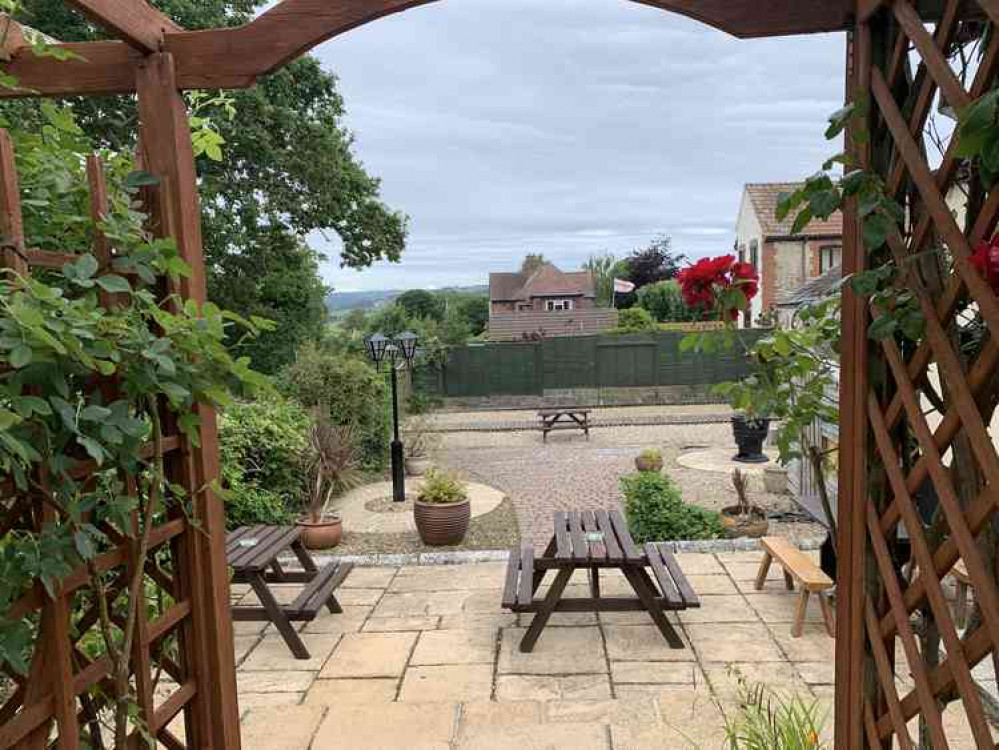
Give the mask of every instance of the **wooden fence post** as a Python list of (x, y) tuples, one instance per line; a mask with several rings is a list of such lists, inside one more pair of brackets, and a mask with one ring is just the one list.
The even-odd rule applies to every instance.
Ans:
[[(225, 522), (222, 501), (214, 495), (209, 486), (219, 475), (216, 417), (213, 410), (202, 406), (197, 412), (201, 420), (201, 448), (184, 444), (181, 482), (196, 501), (195, 508), (202, 529), (192, 537), (198, 577), (181, 582), (189, 587), (195, 604), (194, 621), (195, 649), (202, 662), (196, 665), (198, 694), (195, 708), (201, 715), (197, 724), (206, 730), (207, 736), (199, 738), (200, 746), (228, 750), (238, 750), (240, 744), (233, 639), (225, 549)], [(183, 280), (176, 291), (183, 297), (203, 304), (207, 296), (195, 165), (185, 102), (177, 86), (174, 59), (168, 52), (149, 55), (138, 68), (137, 85), (143, 155), (148, 170), (162, 179), (159, 234), (174, 237), (180, 255), (192, 270), (189, 278)]]

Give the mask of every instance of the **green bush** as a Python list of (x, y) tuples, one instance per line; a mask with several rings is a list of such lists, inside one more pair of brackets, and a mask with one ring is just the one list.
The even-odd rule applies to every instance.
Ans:
[(352, 427), (358, 441), (363, 469), (374, 472), (382, 470), (387, 463), (391, 406), (386, 395), (385, 374), (379, 374), (371, 364), (360, 358), (335, 355), (320, 349), (314, 344), (308, 344), (301, 349), (295, 362), (284, 369), (279, 379), (279, 389), (309, 410), (321, 405), (329, 408), (331, 422), (336, 425)]
[(658, 322), (686, 322), (699, 321), (704, 318), (704, 312), (698, 308), (688, 307), (683, 299), (681, 288), (678, 282), (674, 280), (668, 280), (645, 286), (638, 290), (637, 296), (639, 307), (648, 311)]
[(620, 310), (617, 327), (613, 331), (619, 333), (636, 333), (654, 331), (658, 330), (657, 324), (648, 310), (640, 307), (634, 307), (628, 309)]
[(656, 472), (639, 472), (622, 477), (620, 481), (625, 500), (625, 510), (630, 530), (636, 542), (707, 539), (718, 538), (722, 532), (722, 527), (717, 513), (683, 503), (680, 491), (670, 478)]
[(226, 501), (226, 517), (229, 528), (252, 524), (285, 524), (298, 513), (302, 504), (302, 482), (298, 459), (306, 445), (309, 422), (307, 413), (296, 403), (276, 398), (263, 401), (233, 404), (221, 411), (219, 425), (220, 452), (223, 483), (228, 491)]

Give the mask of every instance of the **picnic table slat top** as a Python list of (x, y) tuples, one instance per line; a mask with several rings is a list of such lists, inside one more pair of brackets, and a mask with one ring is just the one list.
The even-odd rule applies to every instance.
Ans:
[(664, 598), (671, 606), (678, 607), (682, 606), (683, 599), (676, 583), (665, 566), (662, 557), (660, 549), (654, 544), (650, 542), (645, 544), (645, 551)]
[[(301, 531), (298, 526), (253, 526), (240, 528), (228, 534), (226, 545), (228, 564), (238, 571), (252, 571), (266, 568), (286, 549), (299, 538)], [(252, 545), (245, 544), (251, 540), (256, 542)]]
[(686, 607), (700, 607), (700, 601), (696, 593), (693, 589), (689, 581), (683, 573), (681, 568), (673, 553), (666, 548), (665, 544), (661, 543), (658, 546), (658, 550), (666, 567), (677, 586), (680, 594)]
[(645, 558), (644, 554), (637, 548), (631, 536), (624, 518), (619, 511), (614, 510), (609, 513), (609, 517), (616, 534), (626, 560), (635, 563), (642, 563)]
[(581, 514), (577, 511), (571, 511), (568, 515), (570, 536), (572, 541), (573, 553), (573, 558), (578, 561), (586, 561), (590, 559), (589, 546), (583, 533)]
[(537, 410), (538, 415), (578, 414), (588, 414), (592, 412), (592, 408), (586, 407), (544, 407)]
[(624, 558), (622, 550), (618, 542), (607, 511), (602, 509), (595, 511), (595, 520), (599, 529), (604, 534), (604, 544), (608, 561), (613, 563), (623, 561)]

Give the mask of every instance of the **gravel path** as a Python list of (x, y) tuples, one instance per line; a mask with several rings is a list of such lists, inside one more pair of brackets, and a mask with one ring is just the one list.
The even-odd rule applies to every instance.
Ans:
[[(729, 424), (673, 425), (613, 427), (592, 431), (589, 442), (581, 433), (552, 434), (545, 445), (538, 432), (453, 432), (442, 435), (437, 461), (464, 473), (468, 478), (496, 487), (509, 495), (516, 510), (522, 538), (542, 547), (551, 535), (551, 517), (554, 510), (577, 509), (620, 508), (621, 496), (618, 484), (620, 476), (634, 471), (634, 457), (644, 447), (657, 447), (663, 452), (667, 473), (679, 484), (686, 502), (717, 510), (736, 502), (729, 475), (685, 469), (676, 463), (676, 457), (688, 450), (721, 446), (735, 448)], [(796, 521), (771, 521), (771, 532), (786, 535), (794, 539), (820, 538), (824, 533), (816, 523)], [(773, 514), (796, 510), (791, 498), (766, 494), (758, 485), (753, 499)]]

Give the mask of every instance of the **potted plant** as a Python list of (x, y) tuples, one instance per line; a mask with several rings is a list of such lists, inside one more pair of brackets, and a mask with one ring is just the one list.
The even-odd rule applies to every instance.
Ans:
[(416, 477), (424, 476), (431, 466), (430, 455), (438, 443), (438, 436), (429, 432), (428, 420), (422, 416), (411, 419), (405, 437), (405, 468), (407, 476)]
[(651, 471), (658, 472), (662, 470), (664, 463), (662, 453), (658, 449), (650, 448), (645, 448), (635, 459), (635, 465), (637, 470), (641, 472), (646, 471)]
[(316, 413), (309, 428), (308, 441), (303, 457), (303, 466), (306, 482), (306, 512), (297, 522), (302, 530), (301, 540), (307, 548), (315, 550), (329, 549), (338, 545), (342, 538), (342, 522), (338, 514), (328, 512), (328, 506), (332, 499), (358, 484), (361, 478), (359, 453), (352, 428), (332, 424), (326, 412), (320, 408)]
[(466, 485), (456, 473), (433, 467), (427, 471), (414, 504), (414, 518), (421, 540), (426, 544), (432, 546), (446, 546), (458, 544), (463, 540), (468, 530), (471, 514)]
[(737, 495), (738, 504), (721, 509), (721, 519), (725, 534), (729, 538), (742, 537), (759, 538), (765, 535), (768, 529), (768, 521), (764, 510), (750, 501), (748, 494), (748, 476), (738, 469), (734, 469), (732, 476), (732, 483)]
[(770, 419), (762, 416), (752, 416), (747, 413), (734, 414), (731, 420), (733, 433), (738, 451), (733, 460), (745, 463), (763, 463), (769, 461), (768, 457), (763, 453), (763, 447), (770, 429)]

